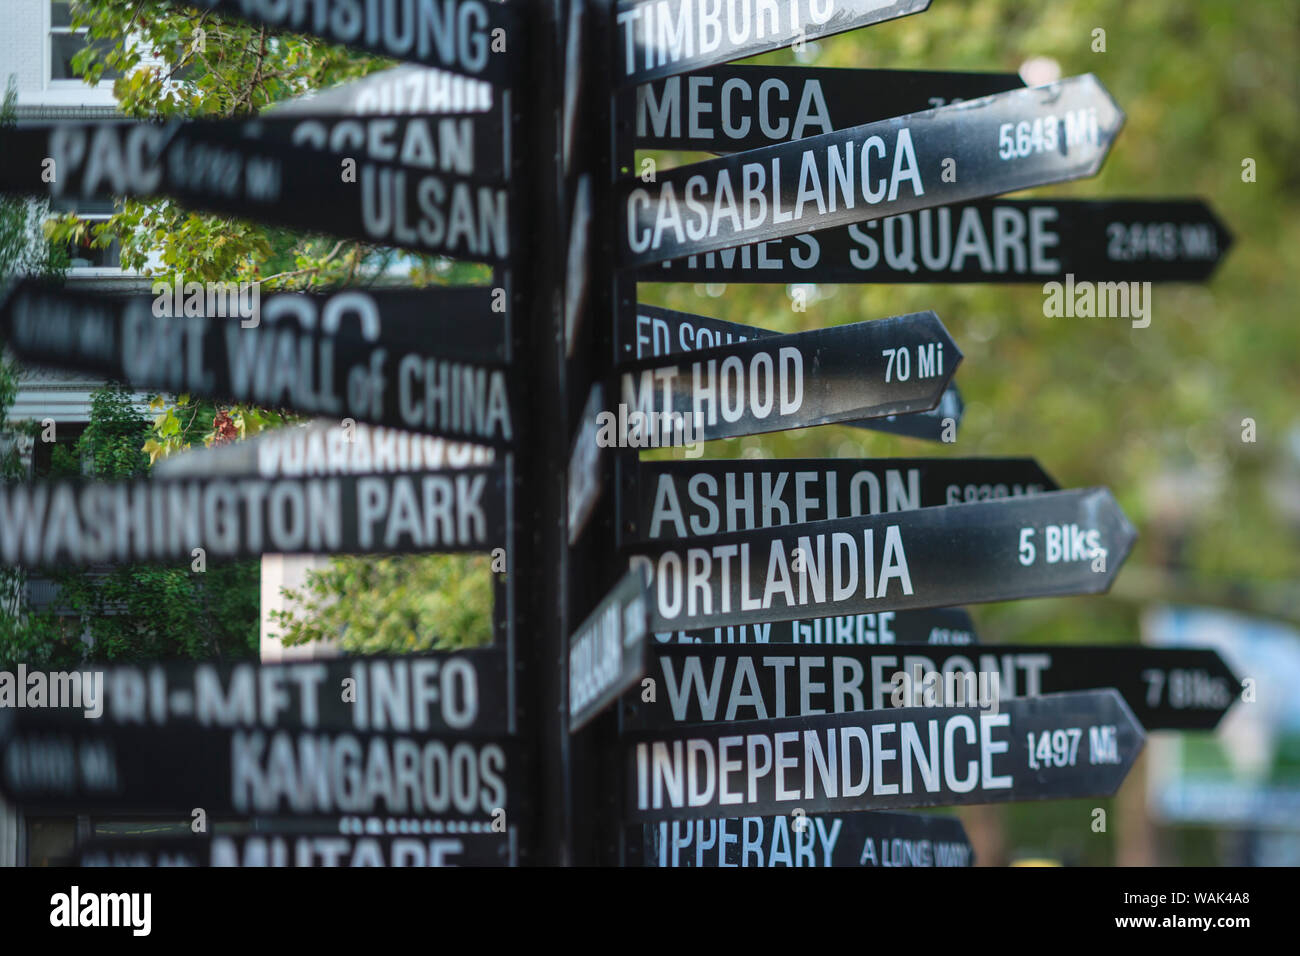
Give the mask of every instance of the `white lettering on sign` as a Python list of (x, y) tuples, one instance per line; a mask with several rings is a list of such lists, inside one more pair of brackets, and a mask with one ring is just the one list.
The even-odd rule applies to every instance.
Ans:
[(696, 140), (702, 150), (718, 144), (720, 140), (739, 140), (760, 134), (773, 143), (830, 132), (834, 130), (820, 81), (815, 78), (803, 79), (797, 97), (787, 82), (779, 76), (773, 76), (756, 83), (734, 75), (718, 85), (712, 75), (671, 76), (660, 83), (640, 85), (637, 90), (636, 136)]
[[(9, 565), (81, 564), (188, 557), (193, 547), (203, 547), (211, 556), (256, 553), (330, 553), (359, 548), (363, 552), (454, 549), (488, 550), (493, 543), (485, 502), (488, 474), (375, 476), (355, 478), (355, 510), (350, 493), (344, 509), (344, 483), (353, 479), (207, 479), (81, 484), (69, 482), (0, 486), (0, 561)], [(347, 511), (348, 535), (343, 534)]]
[(608, 605), (598, 617), (576, 635), (569, 649), (569, 708), (571, 717), (577, 715), (616, 684), (623, 667), (622, 613), (618, 602)]
[(358, 179), (361, 190), (361, 214), (363, 231), (372, 239), (394, 245), (433, 248), (472, 257), (505, 259), (509, 256), (508, 192), (505, 188), (460, 181), (449, 181), (438, 175), (417, 175), (407, 171), (361, 163), (358, 167)]
[(674, 317), (677, 332), (674, 336), (668, 321), (658, 316), (639, 313), (636, 318), (636, 339), (635, 358), (639, 358), (700, 350), (716, 346), (747, 341), (757, 335), (757, 330), (749, 330), (749, 335), (727, 329), (717, 329)]
[[(14, 295), (11, 306), (12, 323), (9, 334), (15, 347), (39, 353), (63, 353), (79, 355), (91, 360), (105, 362), (113, 360), (118, 353), (116, 306), (106, 303), (96, 304), (83, 301), (71, 303), (55, 295), (49, 296), (36, 292), (24, 291)], [(187, 350), (172, 350), (171, 357), (173, 366), (178, 355), (187, 355)]]
[(487, 439), (497, 438), (508, 441), (514, 436), (506, 388), (507, 380), (505, 370), (492, 370), (447, 360), (439, 360), (410, 354), (403, 357), (397, 364), (398, 392), (398, 410), (404, 424), (415, 429), (451, 430)]
[(1010, 714), (960, 714), (942, 718), (918, 719), (813, 730), (726, 735), (717, 740), (694, 738), (645, 741), (634, 744), (637, 811), (754, 805), (760, 802), (759, 789), (764, 788), (763, 805), (786, 805), (825, 800), (926, 794), (982, 792), (1013, 789), (1013, 774), (997, 772), (1008, 769)]
[(617, 22), (622, 41), (625, 76), (728, 51), (765, 41), (780, 46), (804, 35), (813, 36), (838, 13), (858, 17), (896, 4), (896, 0), (860, 0), (848, 3), (843, 0), (726, 0), (653, 0), (618, 10)]
[[(232, 392), (235, 397), (247, 398), (263, 406), (301, 408), (333, 414), (341, 413), (344, 407), (340, 389), (345, 383), (335, 381), (335, 343), (332, 339), (303, 334), (299, 329), (270, 325), (246, 329), (235, 323), (227, 323), (224, 328)], [(153, 319), (154, 331), (167, 326), (170, 321)], [(131, 376), (140, 381), (148, 380), (137, 372)]]
[(1059, 219), (1059, 209), (1051, 205), (998, 205), (987, 208), (948, 206), (905, 213), (844, 227), (846, 260), (830, 262), (823, 241), (816, 235), (799, 235), (784, 239), (765, 240), (755, 245), (699, 254), (665, 262), (664, 269), (748, 269), (810, 271), (819, 267), (848, 268), (861, 272), (919, 275), (973, 273), (984, 275), (1060, 275), (1062, 262), (1051, 255), (1062, 239), (1054, 225)]
[(256, 203), (279, 203), (283, 180), (281, 160), (272, 157), (252, 155), (247, 151), (257, 149), (254, 144), (246, 144), (239, 148), (217, 143), (187, 141), (183, 132), (168, 146), (166, 154), (167, 188), (230, 200), (245, 200)]
[[(319, 706), (321, 694), (329, 690), (323, 686), (328, 671), (324, 664), (314, 662), (301, 665), (265, 668), (248, 665), (234, 665), (227, 685), (223, 690), (219, 667), (204, 663), (195, 665), (193, 681), (193, 717), (202, 726), (275, 726), (279, 718), (290, 713), (290, 688), (296, 688), (298, 704), (296, 715), (305, 728), (313, 728), (320, 722)], [(155, 694), (153, 713), (156, 723), (160, 708), (174, 707), (181, 694)], [(159, 669), (150, 674), (149, 689), (158, 688), (166, 678)], [(129, 671), (122, 675), (129, 680)]]
[(491, 815), (495, 808), (506, 808), (506, 755), (499, 744), (464, 741), (422, 740), (399, 736), (361, 738), (350, 734), (301, 734), (238, 730), (231, 734), (231, 801), (237, 813), (340, 813), (433, 814), (453, 812), (468, 815)]
[(470, 728), (478, 718), (480, 698), (477, 673), (472, 663), (462, 658), (418, 658), (410, 661), (359, 661), (353, 665), (351, 676), (356, 681), (357, 703), (353, 705), (354, 726), (359, 730), (406, 732), (426, 732), (442, 724), (456, 731)]
[(972, 848), (964, 843), (932, 841), (928, 839), (880, 838), (866, 837), (859, 855), (859, 866), (899, 867), (965, 867), (971, 865)]
[(407, 545), (415, 550), (436, 550), (443, 546), (466, 547), (489, 545), (489, 527), (483, 500), (487, 479), (486, 474), (449, 476), (425, 475), (418, 478), (403, 476), (394, 478), (362, 477), (357, 479), (357, 506), (358, 542), (363, 551), (390, 551)]
[[(929, 679), (930, 674), (946, 678), (952, 675), (997, 675), (998, 692), (1004, 697), (1036, 697), (1043, 693), (1043, 676), (1051, 667), (1051, 656), (1046, 653), (948, 655), (939, 666), (933, 658), (924, 654), (910, 653), (898, 655), (873, 655), (871, 659), (871, 695), (869, 709), (877, 709), (892, 705), (891, 696), (899, 685), (893, 676), (900, 671), (910, 679), (902, 684), (902, 706), (938, 706), (941, 702), (941, 690)], [(912, 679), (919, 674), (925, 679)], [(971, 659), (977, 655), (978, 665)]]
[(881, 612), (813, 619), (805, 622), (797, 620), (791, 622), (792, 644), (806, 644), (892, 645), (896, 643), (896, 636), (891, 626), (896, 616), (896, 611)]
[(242, 553), (331, 553), (343, 548), (342, 488), (337, 479), (268, 480), (250, 479), (75, 484), (62, 482), (0, 487), (0, 560), (9, 565), (85, 564), (189, 556), (192, 547), (203, 546), (210, 556)]
[(307, 836), (268, 836), (246, 835), (241, 837), (213, 836), (210, 848), (209, 865), (228, 867), (357, 867), (380, 866), (405, 867), (440, 867), (457, 866), (466, 849), (463, 839), (455, 836), (437, 837), (395, 837), (385, 841), (375, 837), (360, 837), (337, 835)]
[[(888, 525), (878, 541), (873, 529), (864, 529), (860, 540), (848, 532), (799, 536), (794, 542), (774, 538), (766, 547), (748, 542), (665, 551), (653, 559), (643, 555), (632, 556), (631, 565), (648, 573), (661, 618), (670, 621), (677, 618), (810, 606), (849, 600), (875, 601), (891, 596), (909, 596), (914, 593), (900, 526)], [(803, 570), (792, 570), (794, 549), (798, 548)]]
[[(739, 356), (623, 373), (621, 377), (622, 402), (630, 409), (640, 413), (649, 421), (651, 414), (689, 413), (696, 428), (717, 426), (720, 420), (729, 424), (748, 418), (757, 421), (797, 415), (803, 405), (804, 391), (804, 357), (798, 348), (782, 347), (756, 352), (746, 360)], [(675, 407), (689, 402), (689, 408)], [(686, 391), (686, 375), (691, 383)]]
[(840, 819), (807, 816), (801, 829), (792, 825), (788, 817), (778, 816), (770, 818), (756, 817), (666, 821), (656, 824), (656, 860), (659, 867), (706, 866), (729, 867), (830, 867), (843, 825)]
[[(51, 184), (51, 195), (56, 198), (70, 194), (91, 197), (105, 193), (117, 195), (141, 195), (157, 192), (162, 181), (161, 151), (169, 136), (168, 128), (151, 124), (138, 124), (127, 126), (103, 124), (91, 126), (59, 125), (50, 134), (50, 151), (59, 175)], [(78, 188), (70, 190), (68, 185), (80, 183)]]
[[(839, 654), (815, 655), (782, 654), (774, 646), (768, 654), (739, 656), (663, 655), (658, 659), (673, 721), (750, 720), (876, 710), (894, 706), (895, 674), (947, 677), (951, 675), (998, 674), (1001, 695), (1035, 697), (1043, 693), (1043, 675), (1051, 666), (1050, 654), (1010, 654), (948, 655), (940, 666), (927, 654), (871, 654), (869, 658)], [(941, 706), (943, 687), (937, 681), (909, 680), (901, 706)]]
[(470, 176), (475, 170), (473, 121), (458, 117), (400, 119), (389, 117), (372, 119), (304, 120), (296, 125), (291, 134), (292, 144), (347, 155), (362, 153), (371, 160)]
[(475, 75), (487, 66), (491, 43), (487, 30), (490, 20), (486, 0), (335, 0), (331, 2), (288, 2), (284, 0), (195, 0), (195, 5), (230, 12), (297, 32), (305, 32), (341, 43), (381, 49), (393, 57), (428, 62), (433, 59)]
[[(669, 536), (684, 537), (757, 529), (867, 514), (913, 510), (921, 507), (920, 468), (899, 469), (885, 468), (882, 475), (866, 470), (857, 471), (843, 484), (835, 471), (746, 471), (701, 472), (682, 478), (666, 473), (655, 476), (647, 538), (656, 539)], [(680, 487), (684, 482), (686, 502), (682, 502)]]
[[(742, 163), (737, 171), (725, 166), (685, 177), (680, 196), (672, 180), (662, 179), (653, 191), (639, 187), (630, 191), (626, 200), (627, 246), (634, 255), (657, 252), (666, 245), (671, 248), (720, 236), (735, 237), (736, 245), (775, 225), (813, 220), (831, 213), (895, 201), (902, 195), (925, 196), (925, 189), (908, 125), (879, 135), (844, 139), (825, 146), (810, 146), (795, 153)], [(783, 191), (783, 160), (786, 170), (799, 169), (792, 204), (789, 192)]]
[(258, 437), (256, 441), (258, 472), (262, 477), (293, 477), (456, 469), (491, 464), (494, 459), (493, 449), (487, 446), (450, 442), (438, 437), (356, 423), (350, 437), (342, 427), (287, 428)]
[(349, 112), (355, 115), (378, 115), (477, 112), (489, 111), (493, 104), (493, 86), (488, 82), (434, 68), (420, 68), (409, 65), (366, 78)]

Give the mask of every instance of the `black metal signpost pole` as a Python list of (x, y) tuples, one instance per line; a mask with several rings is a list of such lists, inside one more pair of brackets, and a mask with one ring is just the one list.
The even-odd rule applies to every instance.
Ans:
[(516, 133), (512, 161), (518, 206), (520, 243), (515, 252), (512, 327), (522, 440), (517, 444), (513, 518), (515, 553), (508, 555), (508, 572), (513, 580), (515, 625), (519, 633), (520, 663), (516, 688), (523, 745), (537, 760), (533, 783), (535, 803), (525, 826), (526, 862), (531, 865), (570, 864), (572, 825), (564, 677), (569, 613), (565, 587), (567, 559), (563, 504), (565, 491), (563, 472), (550, 464), (567, 458), (567, 403), (562, 344), (563, 211), (558, 191), (558, 115), (551, 105), (560, 102), (561, 89), (554, 62), (563, 36), (559, 29), (561, 0), (522, 6), (524, 35), (508, 37), (509, 46), (526, 62), (517, 75), (528, 94), (513, 97), (511, 122)]
[[(608, 380), (613, 358), (613, 321), (616, 285), (612, 191), (617, 157), (611, 100), (613, 0), (557, 0), (565, 7), (566, 25), (564, 68), (566, 88), (561, 111), (562, 152), (566, 237), (561, 247), (567, 251), (564, 346), (569, 383), (569, 443), (560, 462), (569, 462), (569, 454), (596, 455), (597, 498), (593, 507), (567, 516), (570, 537), (568, 633), (573, 633), (625, 574), (628, 566), (611, 559), (616, 509), (612, 449), (581, 447), (593, 437), (580, 431), (593, 384)], [(580, 865), (611, 865), (620, 862), (619, 825), (622, 797), (617, 784), (618, 731), (616, 709), (611, 707), (569, 735), (569, 781), (573, 788), (574, 840), (571, 862)], [(565, 697), (571, 692), (568, 655), (562, 665)], [(606, 392), (603, 408), (618, 400)]]

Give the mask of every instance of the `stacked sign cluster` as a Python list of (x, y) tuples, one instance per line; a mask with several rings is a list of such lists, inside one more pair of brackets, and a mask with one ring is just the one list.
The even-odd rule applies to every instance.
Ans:
[[(310, 16), (299, 6), (206, 1), (198, 5), (415, 62), (251, 121), (39, 125), (1, 131), (0, 190), (58, 197), (166, 196), (199, 209), (494, 266), (491, 287), (271, 294), (251, 322), (179, 287), (162, 315), (155, 296), (105, 298), (23, 281), (4, 291), (0, 334), (20, 359), (98, 374), (143, 389), (254, 403), (320, 417), (316, 424), (189, 456), (135, 483), (47, 482), (0, 486), (0, 562), (24, 567), (295, 553), (481, 552), (504, 555), (498, 645), (480, 650), (283, 664), (162, 664), (109, 669), (102, 717), (0, 710), (0, 786), (18, 807), (187, 819), (193, 808), (253, 826), (202, 837), (87, 843), (83, 862), (114, 865), (484, 865), (568, 861), (663, 865), (971, 865), (972, 849), (957, 818), (897, 810), (1113, 794), (1153, 729), (1211, 729), (1233, 700), (1236, 679), (1212, 650), (979, 644), (964, 604), (1106, 591), (1136, 536), (1107, 488), (1064, 489), (1032, 458), (640, 460), (638, 450), (836, 423), (940, 442), (952, 439), (964, 406), (953, 379), (963, 353), (930, 310), (792, 334), (638, 303), (636, 281), (824, 283), (1206, 280), (1230, 237), (1199, 201), (993, 200), (989, 197), (1096, 174), (1124, 118), (1095, 76), (1027, 88), (1016, 75), (727, 65), (733, 60), (923, 10), (927, 1), (811, 0), (765, 5), (678, 0), (537, 5), (468, 0), (420, 6), (404, 32), (387, 18)], [(718, 158), (641, 176), (635, 150), (688, 149)], [(543, 455), (537, 408), (557, 415), (568, 458)], [(590, 815), (547, 805), (572, 790)], [(1169, 237), (1135, 257), (1129, 235)]]

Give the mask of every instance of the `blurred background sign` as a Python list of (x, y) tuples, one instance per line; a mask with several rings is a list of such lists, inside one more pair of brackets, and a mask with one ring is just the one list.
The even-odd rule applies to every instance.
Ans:
[(1300, 683), (1300, 631), (1269, 620), (1215, 609), (1181, 606), (1154, 606), (1142, 618), (1143, 640), (1152, 645), (1209, 647), (1216, 649), (1243, 681), (1243, 701), (1226, 715), (1215, 734), (1155, 735), (1150, 743), (1148, 801), (1152, 819), (1168, 825), (1210, 825), (1254, 831), (1285, 830), (1294, 836), (1247, 833), (1240, 849), (1251, 858), (1260, 855), (1251, 847), (1300, 844), (1300, 697), (1294, 690)]

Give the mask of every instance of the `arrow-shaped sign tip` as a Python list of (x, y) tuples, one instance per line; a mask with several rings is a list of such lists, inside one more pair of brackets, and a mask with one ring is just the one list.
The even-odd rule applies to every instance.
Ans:
[(1100, 556), (1105, 564), (1093, 567), (1101, 576), (1100, 585), (1094, 593), (1104, 593), (1109, 590), (1120, 568), (1128, 557), (1137, 538), (1137, 531), (1122, 510), (1110, 489), (1105, 487), (1097, 487), (1088, 497), (1086, 509), (1090, 526), (1102, 532), (1102, 539), (1107, 546)]

